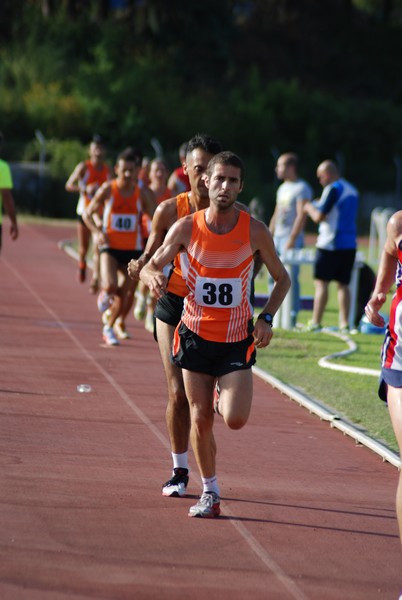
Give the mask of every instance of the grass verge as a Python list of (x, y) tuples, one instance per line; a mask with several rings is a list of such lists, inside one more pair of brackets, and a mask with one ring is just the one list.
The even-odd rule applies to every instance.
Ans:
[[(348, 348), (345, 342), (324, 332), (314, 333), (298, 330), (287, 331), (278, 328), (274, 330), (274, 337), (269, 347), (258, 351), (257, 366), (284, 382), (291, 385), (301, 392), (322, 403), (345, 419), (353, 423), (370, 436), (380, 441), (397, 453), (398, 448), (391, 424), (387, 407), (378, 397), (378, 377), (337, 371), (319, 367), (318, 362), (320, 358), (338, 352), (342, 352)], [(333, 359), (338, 364), (379, 370), (382, 335), (370, 335), (358, 333), (350, 337), (357, 344), (357, 351), (344, 357)], [(328, 304), (325, 312), (323, 326), (328, 327), (336, 327), (338, 318), (338, 311), (335, 284), (331, 284)], [(314, 290), (310, 266), (301, 271), (301, 285), (303, 294), (312, 295)], [(267, 291), (265, 273), (256, 280), (256, 292), (263, 293)], [(306, 325), (311, 316), (310, 311), (301, 311), (298, 316), (298, 320), (301, 325)], [(390, 298), (383, 311), (387, 314)]]
[[(259, 367), (285, 383), (290, 384), (301, 392), (317, 400), (347, 420), (353, 423), (370, 436), (380, 441), (397, 453), (398, 449), (390, 421), (387, 407), (377, 396), (377, 378), (372, 376), (353, 374), (329, 370), (318, 366), (319, 358), (347, 349), (345, 342), (327, 334), (275, 329), (275, 335), (269, 347), (258, 351), (257, 363)], [(356, 352), (340, 359), (336, 359), (338, 364), (375, 369), (380, 369), (379, 355), (382, 339), (381, 335), (370, 335), (356, 334), (352, 338), (358, 346)], [(324, 325), (328, 327), (337, 325), (338, 312), (335, 286), (331, 283), (329, 300), (325, 315)], [(314, 290), (310, 266), (301, 268), (301, 287), (303, 295), (312, 295)], [(256, 292), (263, 293), (267, 292), (267, 276), (263, 271), (256, 281)], [(23, 217), (23, 221), (53, 224), (60, 224), (59, 220)], [(309, 311), (300, 311), (299, 320), (303, 326), (312, 317)], [(75, 221), (64, 221), (65, 224), (75, 224)], [(384, 312), (389, 312), (386, 304)]]

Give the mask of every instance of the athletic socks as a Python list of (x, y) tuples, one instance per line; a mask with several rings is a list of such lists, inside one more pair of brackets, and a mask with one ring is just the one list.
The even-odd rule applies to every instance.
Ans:
[(220, 493), (219, 487), (218, 485), (216, 476), (212, 476), (214, 477), (206, 478), (202, 477), (203, 489), (203, 493), (212, 492), (216, 493), (219, 497)]
[(183, 468), (189, 470), (188, 463), (188, 452), (186, 452), (178, 454), (172, 452), (173, 465), (173, 469), (178, 468)]

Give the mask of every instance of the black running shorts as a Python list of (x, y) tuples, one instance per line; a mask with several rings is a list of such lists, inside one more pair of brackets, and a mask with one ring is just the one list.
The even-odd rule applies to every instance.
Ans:
[(121, 250), (105, 247), (100, 249), (100, 253), (106, 253), (114, 257), (118, 263), (120, 268), (121, 266), (127, 267), (128, 264), (132, 259), (137, 260), (142, 254), (142, 250)]
[(166, 324), (176, 327), (180, 321), (183, 309), (184, 298), (168, 291), (157, 302), (155, 309), (155, 317)]
[(190, 330), (181, 322), (175, 331), (174, 348), (178, 348), (176, 355), (172, 355), (172, 362), (181, 368), (191, 371), (206, 373), (215, 377), (219, 377), (231, 372), (238, 370), (250, 369), (256, 363), (256, 351), (254, 345), (254, 339), (251, 334), (246, 339), (239, 342), (233, 342), (229, 343), (221, 342), (216, 342), (205, 340)]
[(336, 281), (342, 284), (349, 285), (356, 254), (356, 249), (336, 250), (326, 250), (318, 248), (316, 251), (316, 255), (314, 269), (314, 278), (323, 281)]

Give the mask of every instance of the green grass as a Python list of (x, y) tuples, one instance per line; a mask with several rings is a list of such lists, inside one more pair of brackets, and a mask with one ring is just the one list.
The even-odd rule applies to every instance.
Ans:
[[(303, 393), (317, 400), (347, 420), (352, 422), (372, 437), (381, 441), (394, 451), (398, 450), (397, 444), (391, 425), (387, 407), (377, 396), (377, 378), (372, 376), (353, 374), (325, 369), (318, 366), (319, 359), (330, 354), (347, 350), (346, 342), (325, 333), (312, 333), (300, 331), (285, 331), (275, 327), (274, 337), (269, 347), (258, 351), (257, 365), (283, 382), (291, 385)], [(379, 370), (382, 335), (365, 335), (359, 333), (350, 337), (357, 345), (357, 351), (345, 357), (335, 359), (338, 364), (342, 364)], [(338, 322), (338, 311), (336, 295), (336, 284), (332, 283), (330, 287), (329, 302), (324, 315), (323, 326), (330, 327), (336, 326)], [(314, 291), (311, 266), (302, 266), (300, 275), (301, 291), (302, 295), (313, 295)], [(256, 292), (267, 293), (267, 274), (263, 270), (256, 280)], [(311, 311), (301, 311), (298, 316), (298, 321), (305, 326), (311, 317)], [(57, 223), (61, 221), (26, 218), (25, 221)], [(389, 298), (384, 308), (386, 314), (389, 309)]]
[[(313, 333), (302, 331), (286, 331), (275, 327), (274, 337), (269, 347), (258, 351), (257, 365), (278, 379), (293, 386), (301, 392), (317, 400), (345, 419), (355, 424), (372, 437), (384, 443), (394, 451), (398, 451), (387, 408), (377, 395), (378, 383), (377, 377), (331, 370), (318, 366), (319, 358), (348, 349), (347, 343), (327, 333)], [(380, 352), (383, 335), (367, 335), (358, 333), (349, 337), (357, 344), (357, 351), (344, 357), (333, 359), (338, 364), (380, 370)], [(332, 328), (338, 324), (338, 310), (336, 294), (336, 284), (331, 284), (328, 305), (324, 315), (323, 326)], [(301, 271), (301, 287), (303, 295), (313, 295), (312, 266), (304, 266)], [(263, 293), (267, 291), (266, 277), (264, 272), (256, 281), (256, 292)], [(311, 317), (311, 311), (300, 311), (298, 321), (305, 325)], [(384, 313), (388, 312), (390, 297), (384, 308)]]

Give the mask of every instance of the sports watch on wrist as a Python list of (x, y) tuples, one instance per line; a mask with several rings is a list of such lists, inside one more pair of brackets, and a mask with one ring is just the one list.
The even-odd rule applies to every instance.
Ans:
[(258, 315), (257, 320), (263, 320), (269, 325), (272, 327), (273, 325), (273, 316), (269, 313), (262, 313)]

